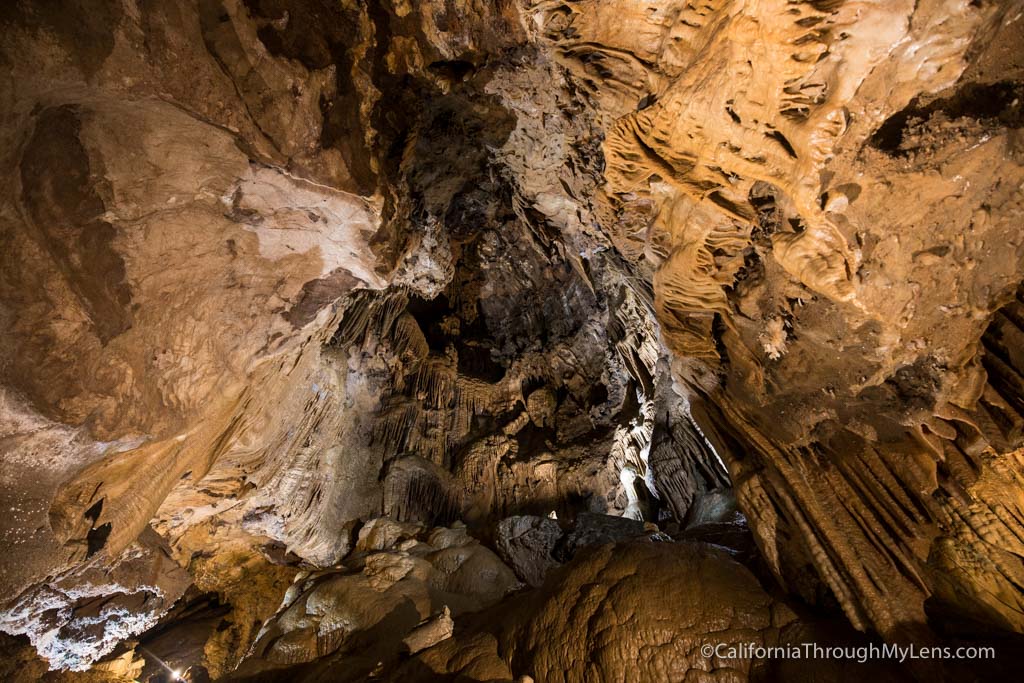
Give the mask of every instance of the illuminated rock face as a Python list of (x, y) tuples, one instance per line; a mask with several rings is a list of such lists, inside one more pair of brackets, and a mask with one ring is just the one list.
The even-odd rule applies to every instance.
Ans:
[(620, 215), (648, 215), (646, 234), (622, 221), (616, 243), (659, 264), (653, 279), (658, 320), (696, 419), (727, 464), (760, 546), (780, 582), (810, 600), (830, 591), (852, 623), (897, 638), (920, 637), (926, 599), (933, 595), (985, 621), (1020, 631), (1024, 621), (1019, 585), (1021, 400), (1020, 311), (1021, 233), (1020, 61), (1005, 44), (1020, 7), (977, 7), (977, 3), (725, 2), (654, 4), (630, 31), (593, 3), (538, 7), (537, 19), (560, 60), (582, 79), (611, 117), (605, 144), (607, 190)]
[[(458, 522), (509, 562), (487, 556), (496, 581), (489, 605), (520, 579), (535, 587), (571, 557), (582, 577), (598, 551), (566, 547), (595, 512), (657, 523), (682, 544), (754, 534), (737, 556), (756, 565), (760, 610), (782, 592), (892, 641), (932, 642), (961, 621), (1024, 632), (1024, 454), (1024, 289), (1021, 2), (817, 0), (624, 1), (174, 0), (158, 3), (21, 1), (0, 8), (0, 497), (0, 542), (11, 549), (0, 563), (0, 631), (26, 638), (51, 667), (129, 676), (146, 646), (159, 651), (197, 613), (214, 625), (178, 656), (218, 677), (244, 666), (316, 666), (324, 644), (303, 631), (301, 662), (265, 639), (267, 627), (290, 633), (298, 608), (275, 614), (298, 570), (329, 572), (302, 585), (302, 599), (381, 588), (353, 560), (373, 552), (392, 585), (392, 563), (420, 567), (416, 607), (400, 628), (427, 671), (462, 671), (450, 636), (471, 610), (448, 603), (480, 592), (419, 557)], [(496, 633), (465, 621), (479, 676), (544, 675), (545, 657), (523, 629)], [(607, 644), (608, 664), (586, 674), (616, 681), (626, 642)], [(460, 557), (491, 552), (468, 537), (444, 546)], [(651, 672), (712, 671), (685, 652), (679, 667)], [(373, 634), (389, 613), (385, 599), (362, 629)], [(24, 639), (0, 645), (28, 661)]]

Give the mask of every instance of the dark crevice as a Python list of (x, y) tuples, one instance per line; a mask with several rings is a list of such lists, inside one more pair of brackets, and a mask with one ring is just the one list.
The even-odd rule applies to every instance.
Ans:
[(1013, 80), (988, 84), (968, 83), (948, 97), (925, 101), (920, 97), (914, 99), (907, 107), (888, 118), (870, 138), (869, 143), (874, 148), (892, 155), (900, 155), (908, 129), (940, 113), (951, 120), (968, 118), (992, 125), (998, 125), (1013, 129), (1024, 127), (1024, 109), (1021, 104), (1024, 97), (1024, 85)]
[(87, 557), (90, 557), (104, 548), (112, 529), (112, 524), (108, 522), (90, 530), (87, 535)]
[(794, 159), (798, 158), (798, 155), (792, 145), (786, 137), (786, 136), (779, 131), (772, 131), (764, 135), (769, 138), (777, 142), (790, 157)]

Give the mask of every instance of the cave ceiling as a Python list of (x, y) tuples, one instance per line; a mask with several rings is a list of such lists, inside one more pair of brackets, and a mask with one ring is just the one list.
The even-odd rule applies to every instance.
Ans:
[(736, 669), (699, 652), (709, 632), (771, 646), (838, 629), (844, 642), (939, 644), (987, 637), (1017, 649), (1024, 622), (1024, 4), (1019, 0), (9, 0), (0, 10), (0, 574), (1, 675), (9, 680), (165, 680), (190, 666), (189, 680), (689, 680), (923, 678), (969, 672), (928, 662), (907, 668), (781, 669), (752, 661)]

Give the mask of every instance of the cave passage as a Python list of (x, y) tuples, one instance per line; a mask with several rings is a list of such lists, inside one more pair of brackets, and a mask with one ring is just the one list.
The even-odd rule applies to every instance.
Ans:
[(0, 10), (0, 546), (0, 679), (14, 683), (478, 681), (516, 683), (703, 680), (982, 681), (1019, 676), (1024, 628), (1024, 104), (1023, 0), (862, 2), (850, 0), (8, 0)]

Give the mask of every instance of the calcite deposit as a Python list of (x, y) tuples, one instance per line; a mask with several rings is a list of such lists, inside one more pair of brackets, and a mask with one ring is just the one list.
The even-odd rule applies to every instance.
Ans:
[[(1013, 675), (1024, 617), (1024, 0), (9, 0), (0, 7), (0, 577), (0, 677), (10, 681), (425, 680), (591, 681), (957, 679)], [(743, 642), (765, 646), (820, 643), (996, 648), (988, 661), (775, 661), (702, 655), (702, 644)]]

